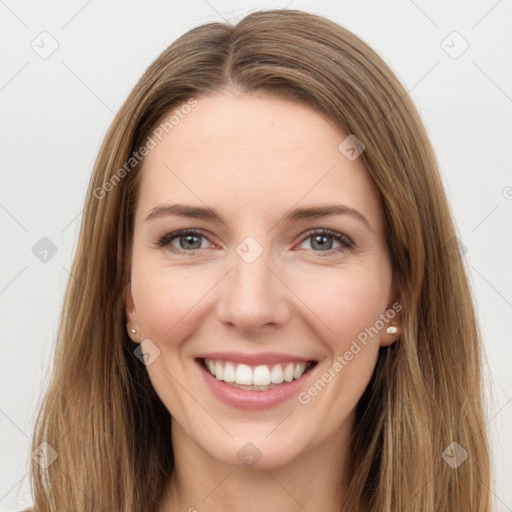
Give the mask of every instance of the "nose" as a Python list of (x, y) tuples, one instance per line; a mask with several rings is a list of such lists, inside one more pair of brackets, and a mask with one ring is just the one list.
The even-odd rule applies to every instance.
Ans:
[(253, 333), (263, 328), (274, 328), (284, 325), (290, 317), (290, 292), (278, 271), (270, 267), (276, 267), (264, 251), (255, 261), (249, 262), (245, 260), (236, 253), (233, 256), (233, 268), (223, 280), (218, 310), (219, 319), (224, 323), (235, 327), (245, 334)]

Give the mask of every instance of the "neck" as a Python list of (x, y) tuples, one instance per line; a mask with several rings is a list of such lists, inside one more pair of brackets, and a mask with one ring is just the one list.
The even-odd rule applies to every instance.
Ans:
[(298, 454), (286, 464), (275, 467), (262, 468), (227, 465), (212, 458), (199, 446), (177, 425), (173, 425), (172, 433), (175, 461), (175, 469), (166, 488), (159, 512), (187, 511), (232, 512), (243, 510), (247, 512), (259, 512), (263, 510), (270, 512), (301, 512), (340, 511), (342, 501), (348, 485), (348, 450), (354, 418), (350, 417), (340, 430), (322, 443)]

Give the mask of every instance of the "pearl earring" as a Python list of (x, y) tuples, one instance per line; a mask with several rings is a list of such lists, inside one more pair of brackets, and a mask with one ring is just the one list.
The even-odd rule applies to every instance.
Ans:
[(136, 329), (132, 328), (131, 327), (130, 331), (133, 335), (134, 334), (137, 332)]
[(386, 333), (389, 334), (393, 335), (397, 333), (398, 330), (396, 326), (392, 325), (386, 329)]

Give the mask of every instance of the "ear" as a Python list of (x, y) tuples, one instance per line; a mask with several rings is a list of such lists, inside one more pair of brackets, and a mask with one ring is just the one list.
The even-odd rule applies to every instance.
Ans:
[(396, 279), (394, 278), (390, 294), (390, 299), (386, 310), (383, 315), (383, 320), (384, 326), (380, 338), (380, 346), (389, 346), (399, 339), (403, 331), (403, 321), (402, 317), (403, 303), (401, 288)]
[(130, 287), (128, 286), (124, 296), (125, 311), (127, 320), (127, 324), (126, 326), (128, 334), (132, 340), (132, 341), (136, 342), (140, 341), (139, 333), (140, 331), (138, 323), (137, 314)]

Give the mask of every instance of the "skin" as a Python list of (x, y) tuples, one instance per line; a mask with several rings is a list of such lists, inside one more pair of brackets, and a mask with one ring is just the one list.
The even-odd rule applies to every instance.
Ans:
[[(393, 343), (398, 336), (379, 331), (309, 403), (301, 404), (296, 397), (266, 411), (243, 411), (220, 402), (207, 388), (194, 357), (207, 351), (281, 352), (319, 361), (308, 377), (306, 390), (332, 366), (337, 357), (344, 354), (362, 331), (371, 326), (399, 299), (398, 289), (393, 280), (389, 253), (384, 234), (384, 214), (361, 157), (351, 162), (337, 148), (347, 135), (330, 120), (306, 105), (269, 95), (223, 92), (197, 98), (199, 104), (146, 156), (135, 216), (130, 293), (125, 296), (128, 328), (135, 328), (134, 341), (151, 340), (161, 353), (146, 367), (155, 390), (172, 415), (172, 436), (176, 467), (166, 489), (160, 510), (255, 511), (335, 510), (350, 478), (346, 468), (350, 436), (354, 427), (355, 408), (374, 370), (379, 347)], [(280, 221), (291, 208), (340, 203), (361, 213), (371, 226), (350, 215), (335, 215), (319, 219)], [(145, 220), (155, 206), (175, 202), (216, 208), (224, 222), (167, 215)], [(348, 236), (355, 246), (327, 254), (308, 231), (314, 229), (328, 229)], [(196, 252), (179, 235), (166, 247), (157, 246), (158, 238), (183, 228), (204, 230), (205, 238), (199, 237)], [(247, 236), (252, 236), (264, 251), (250, 264), (235, 250)], [(253, 468), (243, 465), (236, 453), (250, 441), (261, 451), (261, 458)], [(327, 249), (341, 247), (340, 242), (327, 237)], [(400, 332), (400, 315), (392, 318)]]

